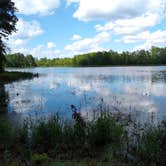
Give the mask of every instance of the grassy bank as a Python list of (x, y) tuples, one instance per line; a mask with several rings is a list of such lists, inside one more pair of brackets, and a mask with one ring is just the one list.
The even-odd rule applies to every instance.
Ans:
[(118, 166), (122, 165), (155, 166), (166, 166), (166, 129), (164, 125), (160, 125), (151, 127), (144, 126), (143, 128), (126, 118), (116, 117), (111, 114), (102, 113), (99, 117), (90, 121), (85, 121), (80, 114), (74, 111), (72, 116), (72, 120), (65, 120), (56, 115), (46, 119), (41, 119), (34, 123), (31, 119), (25, 120), (23, 124), (13, 127), (5, 120), (0, 119), (0, 165), (8, 166), (23, 165), (46, 165), (50, 166), (59, 165), (72, 166), (76, 165), (85, 166), (87, 165), (92, 166), (114, 165)]
[(30, 79), (39, 75), (31, 73), (25, 72), (10, 72), (4, 71), (6, 72), (0, 72), (0, 84), (2, 84), (9, 83), (14, 81), (26, 79)]

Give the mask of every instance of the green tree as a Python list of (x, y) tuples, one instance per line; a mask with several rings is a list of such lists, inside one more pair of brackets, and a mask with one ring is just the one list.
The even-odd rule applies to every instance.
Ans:
[(24, 54), (20, 53), (16, 53), (14, 54), (9, 54), (4, 57), (6, 57), (5, 66), (8, 67), (21, 67), (19, 68), (26, 67), (35, 67), (37, 66), (34, 58), (32, 55), (29, 55), (25, 56)]
[(15, 5), (11, 0), (0, 0), (0, 71), (3, 71), (3, 64), (5, 60), (6, 47), (2, 39), (4, 38), (8, 39), (6, 38), (11, 34), (12, 34), (13, 31), (16, 31), (16, 26), (15, 28), (16, 23), (18, 20), (15, 14), (16, 10)]

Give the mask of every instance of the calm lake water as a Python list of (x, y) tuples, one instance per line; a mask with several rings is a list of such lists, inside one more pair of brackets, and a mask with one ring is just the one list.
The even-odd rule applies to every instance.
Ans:
[(106, 67), (72, 68), (43, 68), (21, 69), (19, 70), (32, 72), (41, 74), (39, 78), (35, 78), (31, 80), (20, 81), (5, 85), (5, 90), (8, 94), (9, 101), (7, 109), (9, 114), (16, 114), (20, 116), (24, 115), (28, 115), (35, 112), (40, 113), (53, 113), (58, 112), (65, 117), (69, 117), (71, 114), (70, 106), (73, 104), (84, 116), (92, 116), (93, 112), (101, 107), (101, 104), (113, 111), (120, 111), (126, 113), (130, 112), (135, 115), (136, 118), (140, 118), (146, 121), (148, 118), (153, 116), (157, 119), (166, 119), (166, 67), (162, 66), (157, 67)]

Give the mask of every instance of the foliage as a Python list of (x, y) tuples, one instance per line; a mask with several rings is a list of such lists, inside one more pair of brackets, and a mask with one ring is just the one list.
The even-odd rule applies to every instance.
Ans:
[(15, 25), (18, 20), (15, 14), (16, 10), (14, 2), (13, 2), (10, 0), (1, 0), (0, 3), (0, 20), (1, 18), (0, 25), (0, 70), (4, 69), (3, 68), (3, 64), (5, 60), (5, 56), (4, 56), (6, 52), (6, 47), (3, 41), (2, 42), (2, 38), (7, 38), (9, 34), (10, 35), (13, 31), (16, 31)]
[(32, 156), (32, 160), (31, 158), (32, 162), (32, 166), (40, 165), (40, 166), (44, 165), (42, 166), (48, 165), (48, 161), (49, 159), (46, 153), (42, 153), (44, 154), (33, 154)]
[[(0, 123), (0, 131), (3, 135), (0, 135), (0, 153), (4, 155), (4, 160), (8, 163), (14, 162), (18, 157), (24, 163), (34, 165), (71, 165), (87, 165), (87, 163), (94, 165), (137, 165), (148, 166), (157, 165), (166, 166), (166, 129), (164, 125), (154, 126), (150, 128), (148, 127), (136, 134), (138, 148), (132, 151), (132, 138), (128, 137), (126, 141), (126, 132), (132, 132), (125, 129), (125, 125), (111, 114), (103, 114), (99, 117), (90, 121), (86, 121), (81, 117), (80, 113), (76, 111), (75, 107), (72, 107), (73, 115), (73, 120), (67, 121), (68, 120), (63, 120), (57, 115), (45, 119), (41, 119), (34, 123), (30, 120), (26, 121), (21, 125), (11, 127), (7, 121), (1, 120)], [(74, 161), (78, 160), (84, 161), (84, 163)], [(126, 150), (126, 143), (128, 147)], [(69, 160), (71, 162), (65, 162)]]
[(142, 50), (131, 52), (126, 51), (126, 52), (119, 53), (111, 50), (107, 52), (108, 51), (98, 52), (94, 52), (75, 56), (72, 58), (58, 58), (52, 59), (42, 58), (38, 60), (33, 57), (32, 55), (28, 55), (26, 56), (20, 53), (12, 54), (6, 56), (7, 61), (6, 63), (6, 67), (31, 67), (40, 66), (44, 67), (57, 66), (76, 66), (74, 67), (81, 66), (104, 66), (125, 65), (165, 65), (166, 63), (166, 47), (164, 48), (153, 47), (148, 51)]
[(17, 54), (10, 54), (6, 55), (6, 61), (5, 66), (8, 67), (21, 67), (19, 68), (26, 67), (35, 67), (36, 65), (35, 59), (34, 59), (32, 55), (30, 55), (24, 56), (24, 55), (20, 53), (15, 53)]
[(6, 149), (8, 146), (11, 140), (10, 141), (11, 137), (11, 131), (10, 133), (11, 129), (11, 128), (9, 124), (6, 120), (2, 119), (0, 119), (0, 149)]
[(73, 66), (73, 63), (71, 58), (57, 58), (53, 59), (41, 58), (41, 59), (36, 61), (38, 67), (39, 66), (47, 67), (52, 66)]
[(121, 139), (123, 131), (123, 129), (120, 125), (116, 124), (115, 120), (111, 117), (107, 116), (101, 116), (103, 117), (99, 117), (96, 121), (91, 122), (90, 127), (89, 133), (89, 137), (90, 145), (94, 146), (103, 146), (111, 143), (114, 144), (116, 144), (115, 143), (119, 145), (121, 143)]
[(46, 152), (51, 149), (53, 148), (54, 149), (60, 144), (62, 137), (62, 127), (58, 118), (58, 117), (55, 116), (51, 118), (46, 122), (44, 121), (40, 121), (32, 130), (32, 147), (40, 151)]
[(110, 50), (111, 51), (95, 52), (89, 53), (75, 56), (72, 58), (66, 58), (58, 59), (60, 58), (52, 59), (53, 60), (45, 58), (36, 61), (37, 65), (40, 66), (101, 66), (120, 65), (159, 65), (166, 64), (166, 47), (164, 48), (152, 47), (151, 50), (148, 51), (142, 50), (132, 52), (128, 52), (128, 51), (120, 53)]
[(139, 149), (138, 148), (139, 156), (140, 160), (144, 161), (147, 165), (154, 163), (156, 165), (165, 166), (166, 164), (166, 128), (162, 126), (158, 126), (158, 127), (148, 129), (143, 135), (141, 139)]
[[(21, 156), (24, 158), (31, 158), (28, 149), (33, 153), (38, 154), (43, 154), (45, 153), (51, 157), (54, 157), (58, 159), (69, 159), (89, 157), (91, 156), (96, 157), (107, 149), (111, 146), (119, 146), (121, 138), (123, 134), (123, 127), (121, 127), (110, 117), (106, 116), (101, 117), (97, 119), (92, 122), (84, 121), (82, 117), (78, 118), (72, 117), (75, 118), (71, 121), (64, 121), (60, 119), (58, 115), (46, 119), (42, 119), (33, 125), (30, 121), (26, 121), (21, 125), (16, 126), (12, 128), (8, 128), (8, 126), (4, 126), (4, 123), (0, 122), (2, 130), (3, 136), (0, 140), (0, 144), (6, 144), (9, 146), (7, 147), (4, 146), (4, 150), (8, 150), (15, 153), (12, 154)], [(35, 156), (37, 161), (42, 156)], [(109, 145), (106, 149), (105, 145)], [(77, 114), (79, 117), (80, 115), (78, 112)], [(120, 127), (120, 130), (116, 129)], [(103, 133), (106, 131), (108, 133)]]

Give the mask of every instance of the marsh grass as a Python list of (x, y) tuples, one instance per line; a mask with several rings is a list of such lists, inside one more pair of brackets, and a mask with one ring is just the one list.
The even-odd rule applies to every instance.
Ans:
[[(44, 118), (40, 119), (35, 123), (30, 119), (26, 120), (20, 125), (12, 126), (5, 120), (0, 120), (0, 161), (7, 163), (11, 163), (17, 160), (22, 164), (28, 165), (75, 165), (93, 165), (139, 165), (146, 166), (157, 165), (166, 166), (166, 129), (164, 125), (151, 126), (144, 126), (144, 130), (139, 124), (132, 124), (135, 122), (126, 123), (123, 119), (104, 112), (104, 111), (96, 118), (90, 121), (84, 120), (73, 105), (71, 108), (73, 112), (71, 121), (63, 119), (57, 114), (45, 119)], [(135, 129), (128, 130), (133, 125)]]

